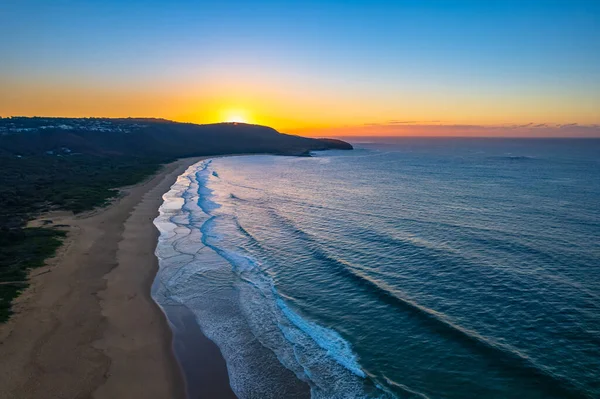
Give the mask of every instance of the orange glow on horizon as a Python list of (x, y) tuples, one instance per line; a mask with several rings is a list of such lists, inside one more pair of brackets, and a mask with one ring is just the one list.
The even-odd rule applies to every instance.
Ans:
[[(48, 83), (40, 80), (21, 81), (17, 80), (0, 81), (3, 90), (0, 94), (0, 116), (127, 117), (153, 117), (192, 123), (236, 122), (270, 126), (283, 133), (311, 136), (415, 136), (497, 135), (522, 133), (536, 135), (545, 132), (540, 126), (548, 124), (549, 134), (563, 134), (567, 136), (595, 134), (600, 137), (600, 121), (595, 98), (579, 102), (569, 98), (502, 98), (495, 102), (476, 102), (474, 98), (462, 98), (452, 102), (434, 93), (432, 97), (406, 94), (392, 98), (365, 99), (320, 88), (309, 89), (292, 85), (285, 88), (267, 80), (244, 84), (240, 81), (231, 86), (218, 85), (201, 87), (195, 84), (176, 86), (170, 88), (159, 85), (132, 89), (110, 86)], [(569, 129), (561, 126), (572, 123), (593, 127)]]

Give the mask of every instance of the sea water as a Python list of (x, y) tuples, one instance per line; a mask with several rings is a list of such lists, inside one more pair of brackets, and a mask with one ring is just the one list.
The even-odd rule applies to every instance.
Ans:
[(156, 225), (161, 232), (156, 252), (161, 265), (152, 292), (160, 305), (179, 304), (189, 308), (204, 334), (218, 345), (227, 363), (231, 386), (239, 398), (293, 397), (292, 381), (307, 383), (313, 398), (600, 398), (600, 140), (415, 139), (355, 140), (355, 150), (319, 152), (310, 157), (254, 156), (225, 157), (202, 161), (190, 167), (165, 196)]

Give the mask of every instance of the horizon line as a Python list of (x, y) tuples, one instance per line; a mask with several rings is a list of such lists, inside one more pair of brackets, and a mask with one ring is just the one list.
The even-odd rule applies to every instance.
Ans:
[(281, 128), (261, 123), (225, 121), (209, 122), (186, 121), (152, 116), (55, 116), (33, 115), (12, 115), (8, 116), (0, 116), (0, 119), (25, 118), (34, 119), (99, 119), (116, 120), (123, 119), (152, 120), (176, 123), (198, 125), (225, 124), (240, 124), (262, 126), (274, 129), (281, 133), (296, 135), (306, 135), (312, 137), (321, 137), (325, 136), (350, 138), (355, 137), (390, 138), (399, 137), (428, 138), (541, 138), (557, 138), (572, 139), (576, 138), (595, 139), (600, 138), (600, 124), (596, 123), (587, 124), (573, 123), (540, 123), (536, 122), (522, 123), (479, 124), (457, 123), (445, 123), (441, 120), (421, 121), (406, 121), (392, 120), (381, 123), (365, 123), (352, 125), (291, 128)]

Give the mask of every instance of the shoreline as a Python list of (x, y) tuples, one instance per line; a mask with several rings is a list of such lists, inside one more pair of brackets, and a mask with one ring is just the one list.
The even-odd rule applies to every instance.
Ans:
[[(186, 398), (186, 388), (184, 374), (175, 356), (172, 326), (162, 309), (151, 297), (151, 287), (158, 269), (158, 260), (154, 253), (159, 232), (153, 223), (162, 202), (162, 196), (190, 165), (208, 157), (182, 159), (166, 165), (156, 174), (139, 184), (121, 190), (124, 194), (107, 207), (77, 216), (67, 212), (55, 212), (42, 218), (52, 220), (52, 226), (63, 225), (68, 234), (56, 256), (46, 261), (46, 266), (31, 271), (29, 287), (14, 301), (15, 315), (0, 328), (0, 398), (70, 397), (119, 398), (139, 397), (150, 398)], [(216, 356), (214, 350), (205, 350), (205, 355)], [(214, 379), (213, 384), (224, 383)]]
[[(187, 390), (189, 398), (235, 398), (234, 390), (242, 396), (272, 398), (282, 394), (291, 398), (309, 398), (311, 394), (311, 384), (285, 365), (275, 349), (264, 342), (252, 325), (257, 321), (244, 311), (239, 293), (244, 290), (235, 283), (243, 279), (236, 271), (236, 266), (219, 249), (208, 244), (204, 239), (212, 234), (206, 230), (215, 216), (201, 204), (207, 201), (218, 207), (225, 204), (206, 198), (200, 201), (209, 189), (205, 178), (215, 176), (220, 181), (216, 169), (210, 170), (207, 164), (202, 163), (198, 168), (189, 168), (180, 181), (164, 196), (164, 201), (155, 222), (158, 229), (166, 235), (160, 238), (156, 252), (161, 268), (155, 279), (152, 291), (153, 297), (162, 308), (170, 321), (174, 335), (174, 350), (187, 382)], [(219, 370), (227, 370), (231, 375), (222, 375)], [(221, 365), (215, 363), (216, 358), (221, 360)], [(211, 348), (217, 355), (210, 354)]]

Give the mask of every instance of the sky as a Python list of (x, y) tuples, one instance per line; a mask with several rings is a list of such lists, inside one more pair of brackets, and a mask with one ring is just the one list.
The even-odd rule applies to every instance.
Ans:
[(308, 135), (449, 135), (600, 136), (600, 0), (538, 1), (529, 0), (419, 1), (342, 0), (328, 1), (202, 1), (112, 0), (94, 1), (0, 0), (0, 116), (155, 117), (195, 123), (238, 121), (268, 125), (284, 132)]

